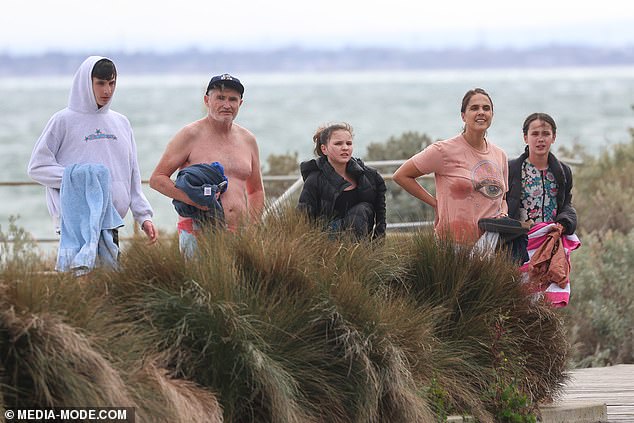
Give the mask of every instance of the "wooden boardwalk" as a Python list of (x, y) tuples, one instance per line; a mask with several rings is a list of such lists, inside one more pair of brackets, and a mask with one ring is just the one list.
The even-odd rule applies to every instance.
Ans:
[(603, 403), (607, 404), (608, 422), (627, 422), (634, 423), (634, 364), (630, 365), (618, 365), (610, 367), (598, 368), (578, 369), (571, 371), (571, 377), (562, 396), (554, 405), (560, 405), (565, 406), (586, 403)]

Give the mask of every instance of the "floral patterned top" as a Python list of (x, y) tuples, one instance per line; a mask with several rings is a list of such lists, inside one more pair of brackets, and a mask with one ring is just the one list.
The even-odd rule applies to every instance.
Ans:
[(542, 222), (553, 222), (557, 214), (557, 199), (558, 187), (554, 175), (550, 169), (540, 170), (526, 159), (523, 163), (521, 176), (523, 189), (521, 194), (519, 216), (520, 220), (524, 222), (531, 220), (535, 223)]

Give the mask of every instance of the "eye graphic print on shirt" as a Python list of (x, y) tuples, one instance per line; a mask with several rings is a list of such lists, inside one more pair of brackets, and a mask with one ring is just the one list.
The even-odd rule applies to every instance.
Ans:
[(117, 140), (117, 139), (116, 135), (103, 132), (102, 131), (101, 129), (96, 129), (94, 133), (87, 135), (84, 139), (85, 142), (94, 141), (104, 140), (108, 141), (113, 140)]
[(502, 171), (497, 164), (489, 160), (485, 160), (477, 163), (472, 170), (471, 175), (472, 184), (475, 191), (480, 193), (488, 199), (494, 199), (504, 195), (504, 184), (502, 180), (503, 175)]

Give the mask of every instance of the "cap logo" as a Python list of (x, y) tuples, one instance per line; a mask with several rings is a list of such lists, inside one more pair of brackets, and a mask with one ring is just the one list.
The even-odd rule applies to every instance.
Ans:
[(226, 88), (234, 89), (239, 92), (241, 99), (244, 92), (244, 87), (241, 83), (240, 80), (227, 73), (222, 74), (218, 75), (212, 77), (207, 87), (207, 92), (206, 90), (205, 95), (209, 95), (209, 91), (216, 85), (221, 85)]

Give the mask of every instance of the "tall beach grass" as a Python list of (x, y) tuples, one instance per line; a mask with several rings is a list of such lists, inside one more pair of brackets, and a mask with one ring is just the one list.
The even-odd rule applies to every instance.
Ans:
[[(522, 289), (515, 269), (503, 256), (481, 257), (470, 250), (436, 240), (429, 232), (372, 243), (357, 243), (322, 232), (293, 210), (286, 210), (266, 222), (234, 234), (210, 231), (201, 241), (199, 255), (188, 261), (179, 255), (176, 237), (165, 237), (160, 245), (148, 246), (140, 239), (124, 250), (120, 271), (95, 271), (83, 280), (64, 274), (42, 274), (37, 267), (2, 267), (0, 313), (1, 389), (3, 406), (135, 406), (140, 421), (315, 422), (435, 422), (447, 411), (473, 414), (484, 422), (496, 420), (496, 405), (488, 393), (515, 382), (533, 403), (557, 394), (565, 377), (567, 346), (559, 317), (543, 304), (531, 302)], [(440, 408), (435, 391), (444, 393), (449, 403)]]

